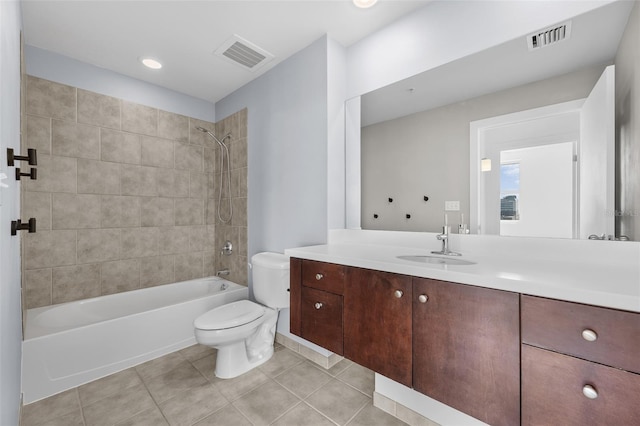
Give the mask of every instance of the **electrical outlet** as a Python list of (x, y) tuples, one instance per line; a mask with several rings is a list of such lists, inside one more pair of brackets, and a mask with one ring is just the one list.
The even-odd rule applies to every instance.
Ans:
[(445, 201), (445, 211), (459, 211), (460, 209), (460, 202), (458, 201)]

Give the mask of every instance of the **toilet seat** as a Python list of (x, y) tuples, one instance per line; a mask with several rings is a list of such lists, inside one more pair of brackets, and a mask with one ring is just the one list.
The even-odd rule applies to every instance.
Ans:
[(201, 330), (219, 330), (237, 327), (251, 322), (261, 317), (265, 314), (265, 307), (248, 300), (240, 300), (213, 309), (203, 314), (194, 320), (194, 327)]

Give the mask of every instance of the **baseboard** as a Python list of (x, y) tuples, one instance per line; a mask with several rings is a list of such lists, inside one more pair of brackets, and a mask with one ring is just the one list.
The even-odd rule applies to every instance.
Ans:
[(378, 408), (397, 418), (410, 426), (440, 426), (439, 424), (393, 400), (377, 392), (374, 392), (373, 397), (373, 405)]
[(295, 352), (326, 369), (329, 369), (345, 358), (343, 357), (332, 353), (328, 356), (325, 356), (307, 347), (280, 333), (276, 333), (275, 341), (280, 344)]

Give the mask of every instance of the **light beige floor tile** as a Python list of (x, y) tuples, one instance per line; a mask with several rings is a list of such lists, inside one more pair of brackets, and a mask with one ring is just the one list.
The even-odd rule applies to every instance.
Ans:
[(220, 379), (215, 376), (216, 354), (211, 354), (192, 362), (192, 365), (206, 378), (212, 383), (222, 379)]
[(168, 423), (158, 407), (155, 406), (152, 408), (144, 411), (130, 418), (116, 424), (116, 426), (169, 426), (169, 423)]
[(146, 362), (135, 367), (136, 371), (140, 374), (141, 378), (145, 381), (154, 377), (172, 370), (185, 360), (184, 356), (178, 352), (173, 352), (162, 357)]
[(185, 361), (172, 370), (148, 380), (146, 385), (157, 404), (169, 399), (181, 392), (198, 386), (202, 386), (209, 383), (207, 380), (191, 363)]
[(232, 379), (217, 379), (213, 382), (223, 395), (230, 401), (232, 401), (256, 388), (270, 379), (259, 369), (254, 369), (242, 375)]
[(229, 404), (229, 405), (202, 420), (193, 426), (252, 426), (251, 422), (244, 417), (233, 405)]
[(309, 361), (305, 361), (289, 369), (275, 378), (276, 381), (299, 397), (304, 399), (329, 381), (332, 377), (324, 372)]
[(304, 361), (304, 358), (289, 349), (276, 351), (269, 360), (258, 368), (270, 377), (275, 377), (290, 368)]
[(204, 418), (223, 407), (229, 403), (216, 387), (208, 382), (206, 384), (192, 388), (184, 392), (178, 394), (172, 398), (161, 403), (160, 407), (165, 417), (172, 426), (188, 426)]
[(142, 383), (100, 400), (83, 408), (86, 426), (94, 426), (111, 425), (130, 418), (142, 412), (153, 408), (155, 405), (145, 386)]
[(369, 402), (352, 420), (348, 422), (347, 426), (402, 426), (407, 424), (370, 404)]
[(85, 406), (127, 388), (137, 385), (141, 383), (140, 377), (134, 368), (132, 368), (119, 372), (78, 387), (78, 392), (82, 406)]
[(354, 363), (337, 376), (338, 379), (350, 385), (371, 397), (373, 396), (375, 385), (374, 372), (357, 364)]
[(76, 388), (72, 389), (30, 404), (24, 406), (22, 413), (22, 426), (30, 426), (39, 424), (80, 410), (80, 404)]
[(336, 379), (332, 380), (306, 399), (307, 403), (335, 422), (341, 425), (345, 424), (367, 403), (371, 401), (367, 396)]
[(353, 362), (347, 359), (340, 360), (337, 364), (330, 368), (326, 370), (330, 375), (335, 376), (336, 376), (345, 370), (345, 369), (354, 364)]
[(324, 416), (305, 403), (303, 401), (272, 424), (275, 426), (335, 426), (335, 424)]
[(234, 406), (255, 425), (268, 425), (294, 406), (301, 400), (277, 383), (271, 380), (233, 402)]
[(197, 344), (188, 347), (179, 351), (186, 359), (192, 362), (196, 361), (202, 358), (212, 354), (215, 356), (216, 352), (216, 349), (203, 345)]
[(77, 410), (77, 411), (55, 418), (44, 421), (44, 423), (38, 423), (38, 426), (84, 426), (84, 421), (82, 415), (81, 410)]

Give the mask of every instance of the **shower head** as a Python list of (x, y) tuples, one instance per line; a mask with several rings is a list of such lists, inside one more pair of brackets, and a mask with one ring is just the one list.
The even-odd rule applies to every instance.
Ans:
[(195, 128), (200, 131), (204, 133), (209, 133), (209, 130), (205, 128), (198, 126), (195, 127)]

